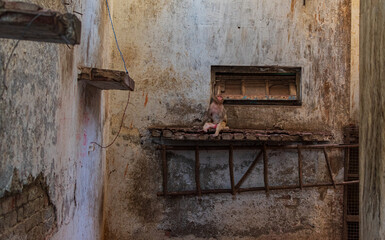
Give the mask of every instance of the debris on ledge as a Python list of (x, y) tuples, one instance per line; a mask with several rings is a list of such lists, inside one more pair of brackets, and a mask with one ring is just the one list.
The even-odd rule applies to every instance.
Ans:
[(188, 128), (178, 127), (150, 127), (149, 130), (153, 138), (182, 141), (216, 141), (220, 140), (233, 141), (253, 141), (276, 142), (328, 142), (332, 140), (334, 136), (330, 133), (324, 132), (309, 132), (297, 131), (275, 130), (238, 129), (232, 129), (224, 130), (216, 137), (212, 136), (214, 132), (213, 130), (206, 133), (202, 130), (202, 127), (197, 127)]

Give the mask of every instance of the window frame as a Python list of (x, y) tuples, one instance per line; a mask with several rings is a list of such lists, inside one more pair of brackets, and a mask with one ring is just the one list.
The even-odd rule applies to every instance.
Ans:
[(216, 79), (217, 73), (238, 74), (273, 74), (277, 74), (278, 77), (281, 74), (295, 74), (296, 92), (296, 99), (284, 99), (280, 100), (274, 99), (268, 95), (267, 99), (249, 99), (245, 97), (241, 99), (232, 99), (224, 98), (224, 104), (231, 105), (283, 105), (287, 106), (288, 105), (301, 106), (302, 104), (301, 78), (302, 72), (302, 67), (292, 67), (270, 66), (239, 66), (217, 65), (211, 65), (211, 92), (214, 96), (215, 94), (216, 85), (222, 81)]

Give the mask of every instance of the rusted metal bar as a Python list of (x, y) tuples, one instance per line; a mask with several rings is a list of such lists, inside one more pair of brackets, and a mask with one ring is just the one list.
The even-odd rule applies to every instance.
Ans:
[(299, 181), (299, 185), (302, 191), (303, 187), (303, 181), (302, 164), (302, 155), (300, 146), (297, 147), (298, 155), (298, 167)]
[(235, 192), (234, 181), (234, 172), (233, 155), (233, 147), (234, 146), (230, 145), (229, 150), (229, 165), (230, 177), (231, 185), (232, 195), (235, 195), (236, 191)]
[(298, 147), (299, 146), (302, 148), (300, 149), (318, 149), (322, 150), (325, 148), (340, 148), (353, 147), (357, 147), (360, 145), (356, 144), (325, 144), (307, 145), (302, 145), (298, 144), (300, 145), (294, 145), (280, 146), (269, 146), (269, 149), (297, 149)]
[(199, 152), (199, 148), (200, 147), (196, 146), (195, 153), (195, 173), (196, 189), (196, 193), (199, 197), (203, 194), (201, 192), (200, 179), (200, 163)]
[(266, 144), (264, 144), (263, 147), (263, 154), (264, 170), (264, 181), (266, 193), (270, 192), (269, 191), (268, 176), (268, 166), (267, 149)]
[(236, 192), (237, 191), (241, 188), (240, 187), (250, 174), (254, 168), (258, 160), (262, 155), (263, 151), (260, 151), (250, 166), (247, 170), (245, 174), (242, 177), (236, 185), (235, 188)]
[[(232, 193), (232, 189), (210, 189), (208, 190), (202, 190), (202, 194), (211, 194), (228, 193)], [(271, 186), (270, 185), (269, 190), (283, 190), (298, 189), (301, 187), (298, 185), (290, 185), (288, 186)], [(166, 196), (190, 195), (195, 195), (197, 191), (178, 191), (176, 192), (168, 192)], [(266, 187), (252, 187), (250, 188), (241, 188), (237, 191), (242, 192), (265, 191), (266, 191)], [(331, 183), (326, 183), (324, 184), (303, 184), (303, 188), (324, 187), (328, 187), (335, 186)], [(353, 184), (359, 184), (359, 180), (353, 180), (355, 181), (351, 181), (336, 183), (336, 186), (346, 185)], [(164, 193), (158, 191), (157, 195), (160, 196), (164, 196)]]
[[(326, 147), (327, 148), (345, 148), (349, 147), (353, 148), (355, 147), (359, 147), (359, 144), (326, 144), (308, 145), (304, 145), (298, 144), (300, 145), (292, 145), (277, 146), (273, 146), (269, 145), (269, 150), (288, 149), (296, 149), (299, 147), (298, 146), (302, 149), (315, 149), (322, 150)], [(166, 150), (180, 151), (187, 150), (195, 150), (195, 146), (166, 146)], [(228, 146), (199, 146), (200, 150), (228, 150)], [(259, 146), (262, 146), (262, 144), (260, 145), (241, 146), (233, 145), (233, 149), (243, 149), (245, 150), (254, 149)], [(158, 147), (158, 149), (162, 149), (162, 147)]]
[(163, 196), (167, 196), (167, 176), (168, 172), (167, 159), (166, 146), (163, 145), (162, 148), (162, 158), (163, 174)]
[(336, 188), (336, 186), (335, 181), (333, 176), (331, 167), (330, 162), (330, 160), (327, 153), (326, 146), (323, 151), (324, 152), (325, 160), (327, 164), (328, 169), (331, 180), (333, 184), (334, 188)]

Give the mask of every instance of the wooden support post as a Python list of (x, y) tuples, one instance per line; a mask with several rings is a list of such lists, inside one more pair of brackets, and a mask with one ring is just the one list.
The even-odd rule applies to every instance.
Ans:
[(323, 150), (325, 158), (327, 165), (330, 177), (333, 184), (334, 188), (336, 188), (336, 186), (332, 172), (332, 171), (329, 158), (327, 154), (326, 148), (325, 146)]
[(196, 189), (196, 193), (200, 198), (202, 194), (201, 190), (200, 181), (200, 163), (199, 152), (199, 148), (200, 147), (196, 146), (195, 153), (195, 173)]
[(298, 168), (299, 180), (299, 184), (301, 191), (303, 188), (303, 181), (302, 164), (302, 155), (301, 150), (299, 144), (297, 149), (298, 151)]
[(232, 195), (235, 195), (236, 191), (235, 192), (234, 181), (234, 172), (233, 155), (233, 147), (234, 146), (230, 145), (229, 150), (229, 165), (230, 177), (231, 185)]
[(237, 190), (237, 193), (243, 183), (247, 178), (251, 172), (254, 168), (258, 160), (262, 155), (263, 151), (261, 150), (256, 157), (253, 162), (250, 166), (246, 172), (239, 181), (236, 185), (235, 188), (236, 192)]
[(162, 147), (162, 159), (163, 175), (163, 196), (167, 196), (167, 181), (168, 169), (167, 162), (166, 147), (164, 144)]
[(264, 168), (264, 176), (265, 190), (267, 194), (269, 192), (268, 175), (268, 166), (267, 149), (266, 144), (264, 144), (263, 148), (263, 152)]

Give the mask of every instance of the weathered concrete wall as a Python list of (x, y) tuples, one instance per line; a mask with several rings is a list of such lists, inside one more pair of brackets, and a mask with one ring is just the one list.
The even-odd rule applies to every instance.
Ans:
[[(283, 191), (272, 193), (268, 197), (263, 193), (250, 193), (233, 197), (227, 194), (204, 196), (201, 201), (194, 197), (170, 199), (155, 196), (161, 188), (161, 176), (159, 156), (146, 128), (153, 125), (173, 125), (190, 126), (199, 124), (208, 106), (210, 90), (210, 65), (273, 65), (302, 67), (302, 86), (303, 105), (298, 107), (278, 106), (227, 106), (230, 128), (278, 128), (301, 130), (329, 130), (335, 135), (335, 142), (342, 142), (342, 127), (350, 121), (350, 60), (351, 20), (350, 1), (345, 0), (321, 1), (307, 1), (305, 7), (300, 0), (194, 1), (189, 0), (165, 1), (114, 0), (113, 5), (113, 14), (120, 43), (131, 75), (136, 81), (136, 91), (132, 93), (127, 115), (118, 142), (107, 151), (108, 174), (106, 239), (162, 239), (166, 233), (182, 238), (191, 237), (230, 239), (237, 236), (253, 239), (290, 239), (313, 238), (338, 239), (341, 235), (342, 218), (341, 189), (315, 189), (302, 191)], [(208, 186), (228, 187), (226, 155), (218, 153), (211, 157), (202, 158), (204, 177), (202, 181)], [(170, 156), (170, 172), (174, 171), (174, 179), (183, 179), (184, 183), (172, 187), (187, 189), (193, 187), (192, 168), (192, 156), (186, 153)], [(271, 176), (280, 176), (277, 180), (287, 183), (293, 182), (295, 154), (275, 155)], [(127, 94), (118, 92), (110, 95), (111, 137), (117, 133)], [(308, 153), (307, 156), (314, 170), (307, 172), (307, 178), (318, 176), (321, 180), (324, 176), (323, 156)], [(238, 159), (236, 178), (240, 177), (250, 163), (251, 152)], [(341, 157), (335, 152), (333, 172), (341, 178), (343, 173)], [(112, 45), (112, 68), (124, 69), (116, 48)], [(253, 179), (260, 184), (261, 178)]]
[(385, 118), (384, 114), (385, 110), (385, 49), (385, 32), (384, 28), (385, 20), (385, 1), (373, 0), (361, 1), (360, 38), (360, 221), (360, 239), (384, 239), (385, 233)]
[[(103, 67), (107, 55), (105, 46), (104, 27), (106, 15), (104, 1), (68, 1), (66, 7), (61, 0), (54, 1), (29, 1), (50, 9), (62, 12), (68, 11), (72, 13), (74, 10), (83, 14), (78, 15), (82, 22), (81, 45), (69, 48), (65, 45), (21, 41), (12, 58), (7, 73), (6, 84), (8, 88), (0, 101), (0, 197), (25, 191), (22, 185), (29, 185), (37, 175), (43, 175), (48, 187), (48, 194), (55, 208), (56, 231), (51, 235), (52, 239), (97, 239), (101, 236), (104, 162), (101, 149), (91, 149), (91, 141), (101, 142), (104, 107), (101, 91), (77, 82), (77, 66)], [(0, 45), (1, 76), (3, 76), (3, 67), (16, 41), (2, 39)], [(16, 239), (24, 237), (16, 231), (9, 234)]]

